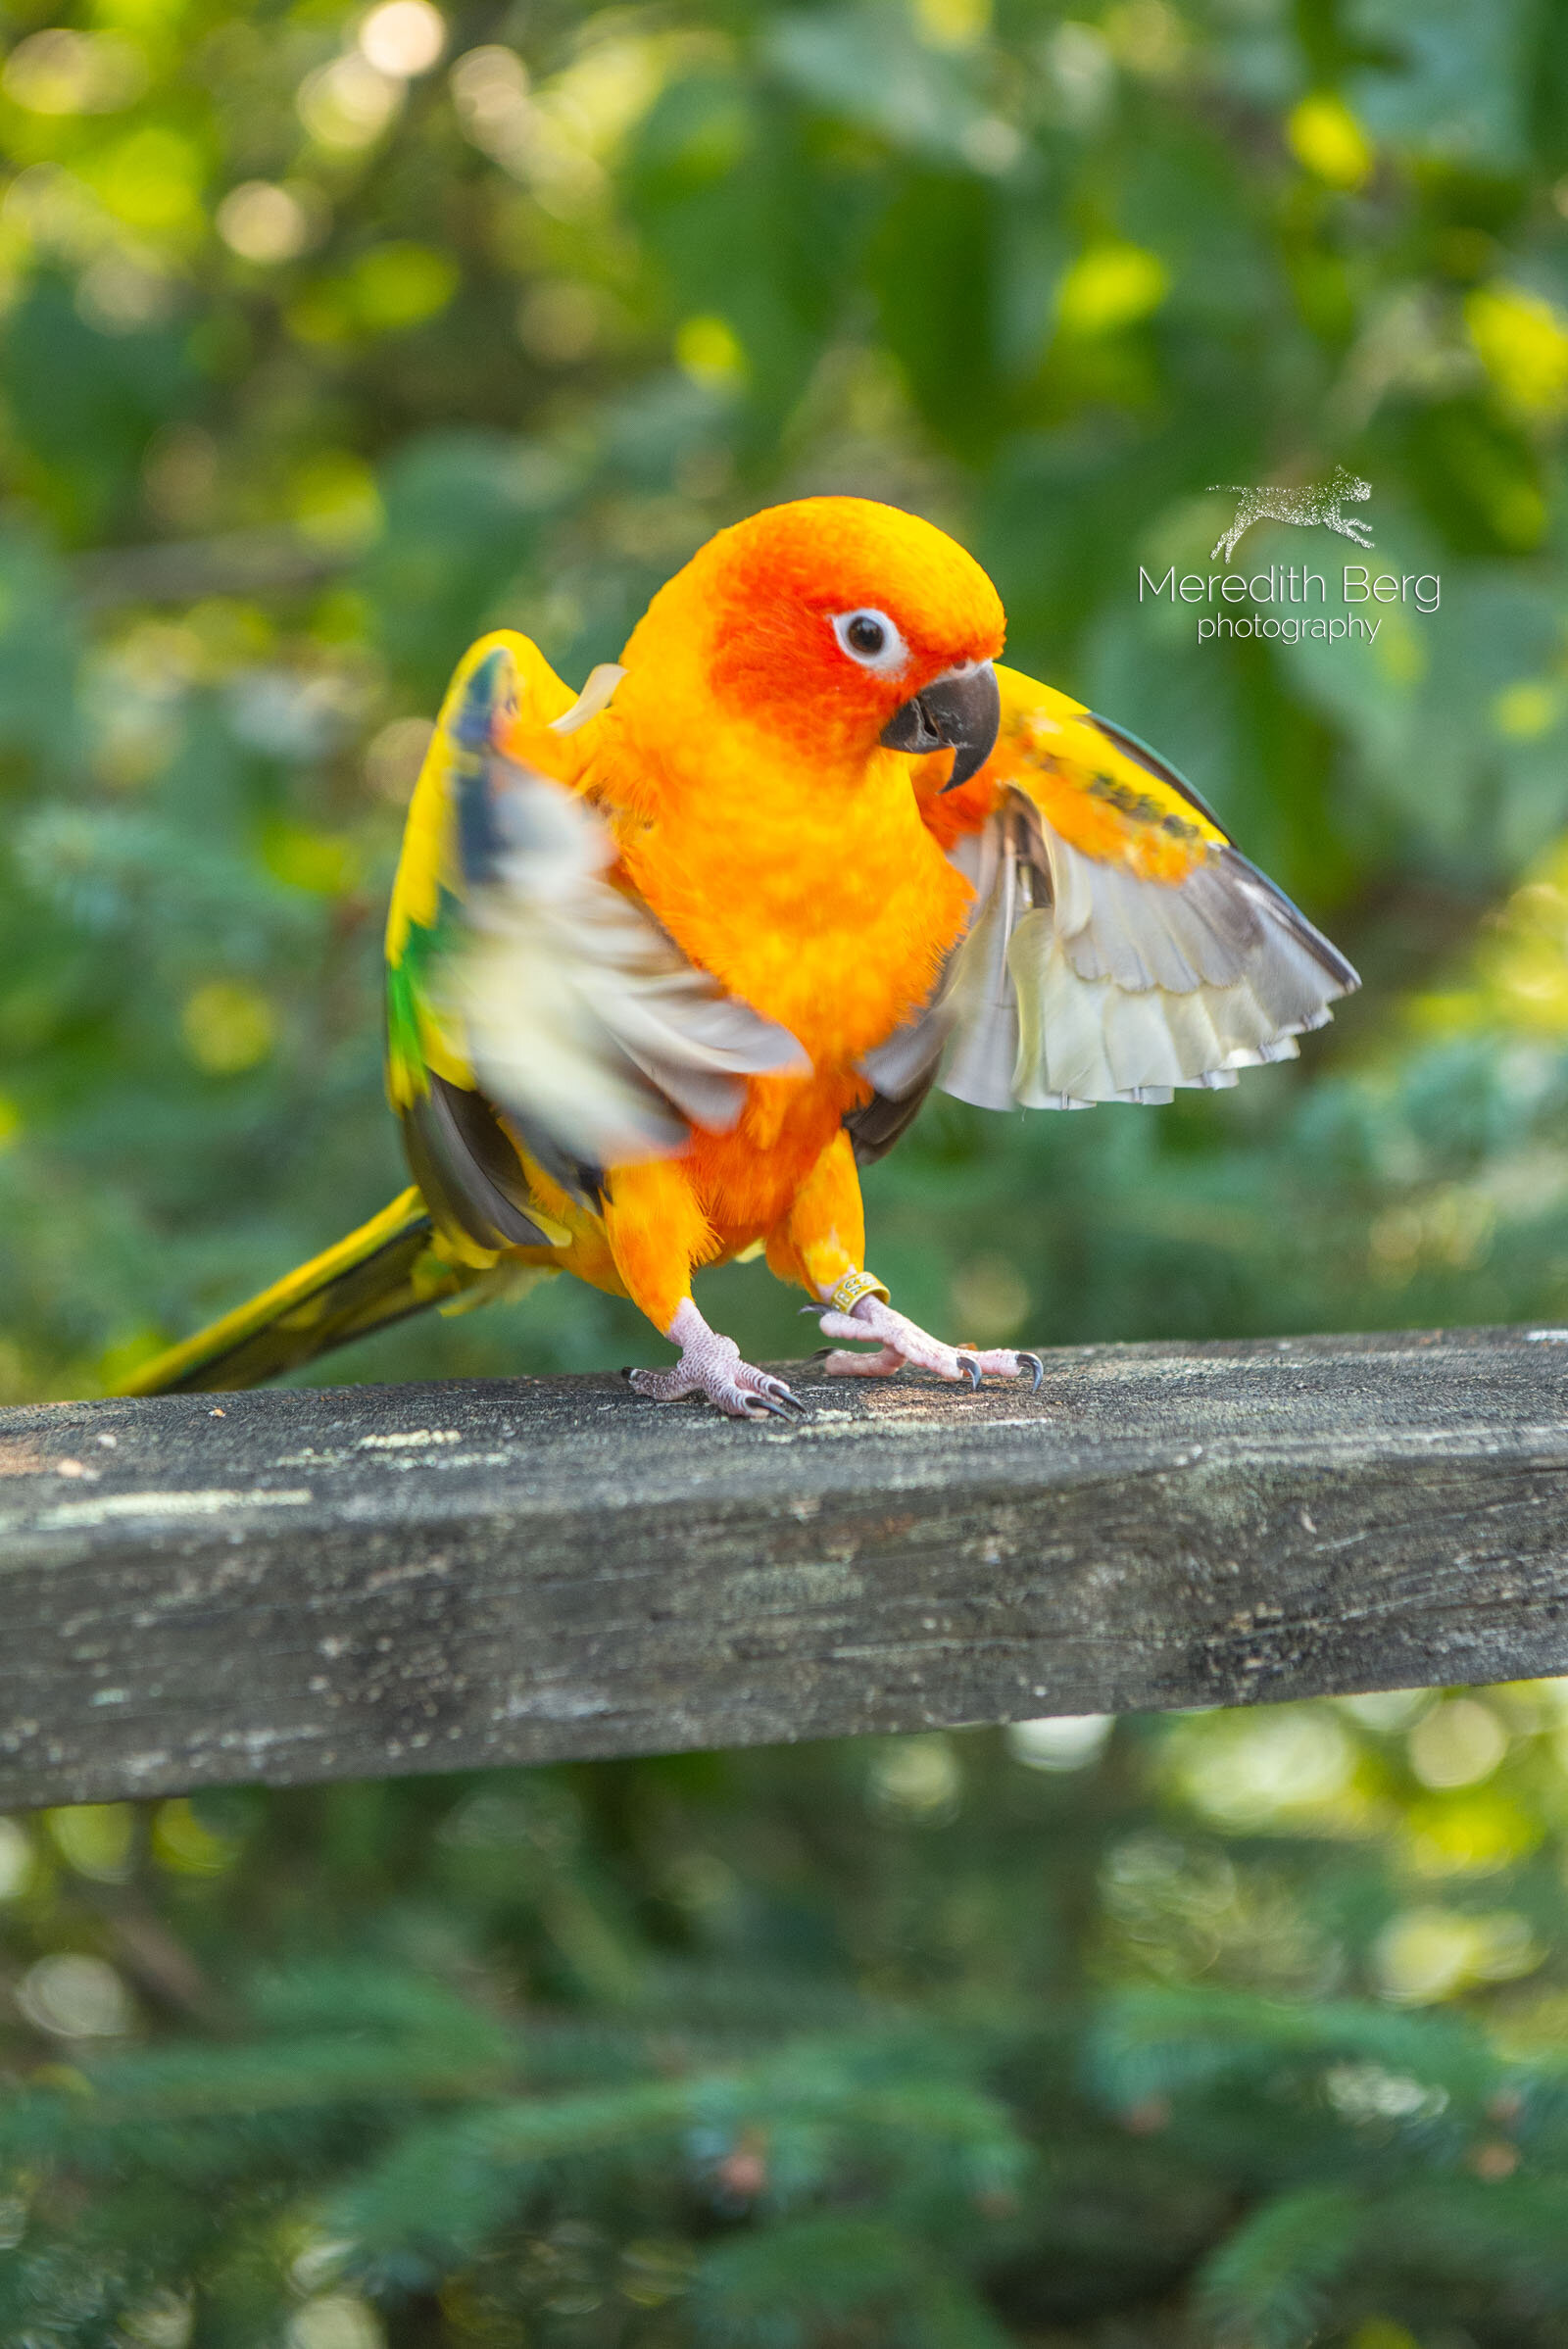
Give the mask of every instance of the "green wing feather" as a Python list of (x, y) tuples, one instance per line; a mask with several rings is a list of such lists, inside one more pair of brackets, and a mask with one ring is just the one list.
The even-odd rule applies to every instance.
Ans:
[(388, 924), (386, 966), (386, 1065), (389, 1099), (402, 1123), (409, 1163), (435, 1222), (458, 1253), (481, 1265), (506, 1249), (565, 1246), (570, 1236), (531, 1200), (515, 1147), (474, 1080), (460, 1032), (434, 1005), (432, 980), (462, 940), (466, 898), (494, 877), (502, 846), (491, 788), (492, 740), (496, 718), (514, 700), (517, 662), (511, 641), (483, 639), (461, 663), (441, 712), (411, 807)]
[[(524, 1161), (595, 1215), (607, 1168), (681, 1150), (694, 1127), (727, 1131), (741, 1111), (750, 1075), (809, 1069), (799, 1043), (690, 963), (642, 900), (617, 881), (612, 829), (567, 783), (497, 752), (498, 720), (514, 713), (520, 677), (529, 718), (545, 700), (536, 651), (522, 639), (489, 638), (473, 649), (449, 693), (413, 804), (388, 930), (388, 1087), (403, 1125), (411, 1167), (438, 1224), (459, 1253), (568, 1245), (569, 1236), (529, 1196)], [(591, 678), (578, 704), (546, 723), (559, 734), (602, 710), (619, 673), (608, 667)]]

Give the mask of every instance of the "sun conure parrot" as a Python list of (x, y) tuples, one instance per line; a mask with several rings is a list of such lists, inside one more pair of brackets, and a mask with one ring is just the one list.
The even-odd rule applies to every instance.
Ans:
[(960, 546), (922, 519), (876, 503), (830, 496), (775, 507), (719, 533), (657, 594), (624, 650), (574, 697), (528, 639), (501, 631), (476, 643), (458, 668), (414, 795), (387, 926), (388, 1081), (416, 1185), (339, 1246), (139, 1373), (131, 1393), (253, 1384), (431, 1302), (466, 1303), (557, 1269), (630, 1298), (680, 1351), (674, 1367), (627, 1373), (637, 1393), (661, 1400), (696, 1395), (735, 1417), (793, 1412), (798, 1398), (708, 1324), (691, 1296), (694, 1270), (755, 1252), (807, 1293), (835, 1350), (825, 1375), (889, 1375), (911, 1363), (953, 1383), (1042, 1371), (1030, 1352), (956, 1349), (906, 1320), (866, 1264), (858, 1167), (893, 1147), (933, 1085), (988, 1108), (1168, 1101), (1174, 1087), (1230, 1087), (1241, 1067), (1287, 1057), (1358, 979), (1345, 959), (1235, 848), (1191, 788), (1135, 738), (1057, 691), (999, 665), (1004, 614), (992, 581)]

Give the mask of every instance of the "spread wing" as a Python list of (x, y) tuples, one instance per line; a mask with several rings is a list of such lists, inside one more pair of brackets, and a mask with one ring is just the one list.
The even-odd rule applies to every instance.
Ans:
[(678, 1151), (695, 1127), (725, 1131), (740, 1114), (749, 1075), (807, 1071), (800, 1045), (689, 962), (640, 899), (614, 883), (615, 846), (607, 824), (565, 784), (495, 751), (496, 723), (523, 716), (564, 734), (605, 704), (616, 675), (598, 671), (577, 705), (526, 639), (506, 635), (483, 639), (465, 660), (450, 690), (414, 798), (387, 929), (388, 1084), (416, 1179), (437, 1222), (481, 1249), (564, 1245), (570, 1237), (531, 1197), (519, 1150), (579, 1199), (593, 1202), (607, 1167)]
[(851, 1123), (859, 1155), (876, 1156), (899, 1137), (932, 1084), (980, 1106), (1076, 1108), (1106, 1101), (1168, 1102), (1175, 1088), (1234, 1086), (1241, 1068), (1296, 1055), (1298, 1035), (1326, 1023), (1331, 1003), (1359, 985), (1355, 970), (1268, 879), (1241, 856), (1192, 788), (1133, 736), (1019, 673), (999, 668), (1004, 716), (996, 752), (950, 815), (938, 798), (927, 816), (977, 892), (972, 920), (925, 1009), (861, 1065), (877, 1091)]

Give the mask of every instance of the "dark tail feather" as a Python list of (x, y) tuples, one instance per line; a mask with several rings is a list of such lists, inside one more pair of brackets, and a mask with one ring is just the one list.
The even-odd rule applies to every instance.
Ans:
[(337, 1346), (458, 1295), (474, 1281), (476, 1275), (438, 1252), (433, 1224), (418, 1191), (411, 1188), (367, 1224), (211, 1326), (142, 1366), (116, 1391), (128, 1395), (229, 1391), (252, 1387), (303, 1365)]

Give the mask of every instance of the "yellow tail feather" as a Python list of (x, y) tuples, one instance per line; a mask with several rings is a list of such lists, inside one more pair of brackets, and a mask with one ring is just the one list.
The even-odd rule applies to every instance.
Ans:
[(180, 1392), (224, 1392), (254, 1386), (302, 1365), (336, 1346), (430, 1305), (453, 1298), (484, 1276), (448, 1259), (418, 1191), (411, 1187), (368, 1223), (220, 1320), (142, 1366), (116, 1391), (131, 1396)]

